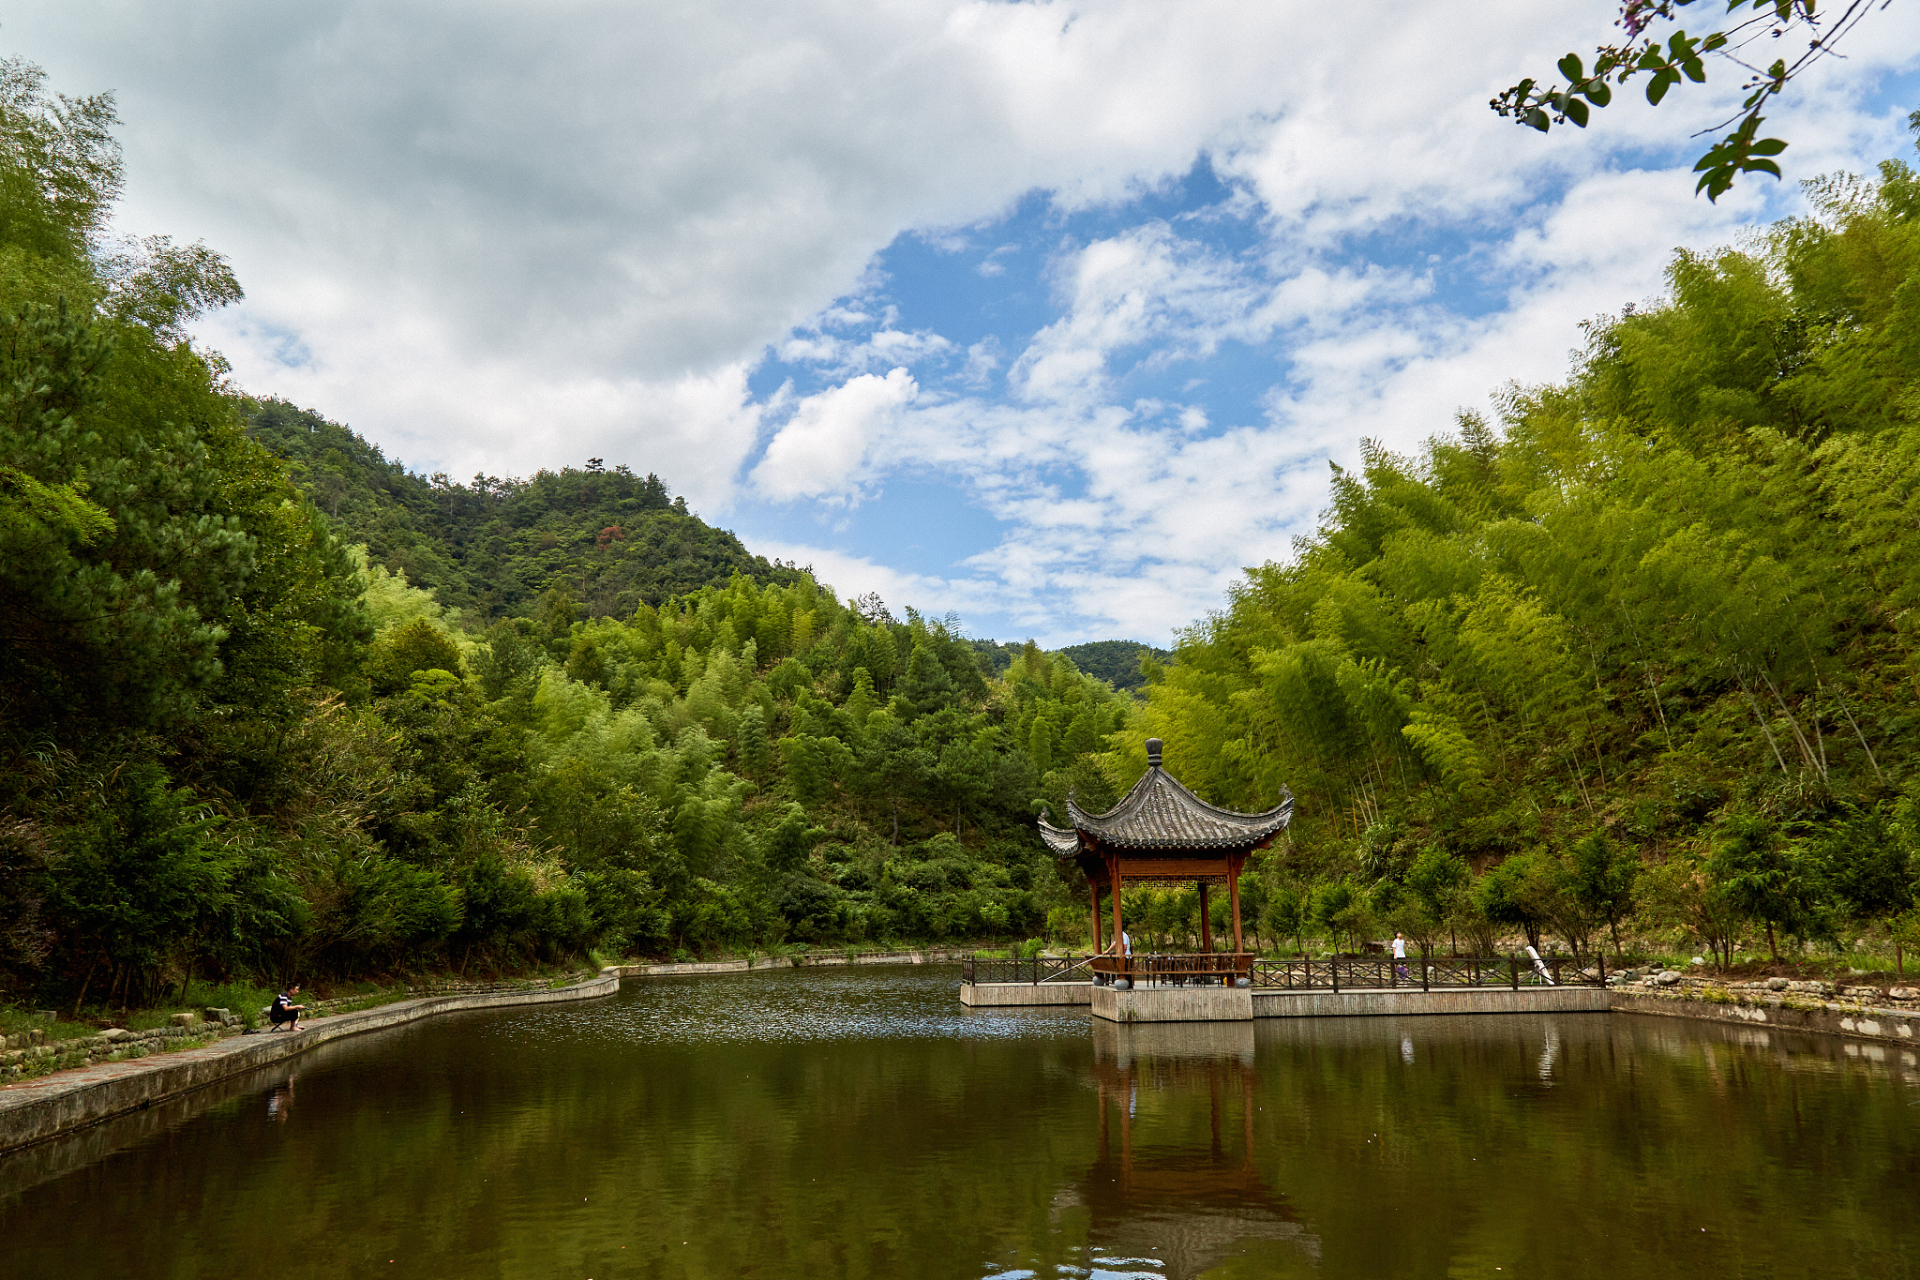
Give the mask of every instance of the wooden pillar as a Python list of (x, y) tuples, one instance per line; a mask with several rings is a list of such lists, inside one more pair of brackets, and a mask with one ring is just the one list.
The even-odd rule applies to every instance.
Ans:
[(1110, 882), (1112, 925), (1113, 929), (1111, 943), (1115, 955), (1123, 954), (1122, 939), (1123, 925), (1121, 899), (1122, 891), (1122, 877), (1118, 861), (1114, 860), (1109, 864), (1111, 868)]
[(1213, 951), (1210, 927), (1210, 911), (1209, 884), (1204, 880), (1198, 881), (1201, 933), (1201, 942), (1202, 950), (1209, 953)]
[(1097, 954), (1102, 950), (1099, 905), (1099, 889), (1097, 883), (1089, 879), (1091, 909), (1090, 918), (1090, 945), (1093, 953)]
[(1237, 954), (1244, 951), (1239, 889), (1238, 884), (1240, 870), (1243, 864), (1237, 860), (1229, 864), (1229, 883), (1233, 930), (1234, 949)]

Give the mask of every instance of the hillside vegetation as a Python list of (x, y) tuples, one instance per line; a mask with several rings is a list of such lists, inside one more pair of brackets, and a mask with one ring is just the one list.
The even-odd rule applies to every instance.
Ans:
[(627, 616), (642, 602), (649, 606), (745, 572), (764, 582), (797, 582), (799, 571), (749, 554), (733, 534), (704, 524), (654, 475), (639, 477), (622, 465), (607, 471), (597, 458), (582, 467), (540, 472), (527, 479), (478, 475), (465, 485), (440, 474), (422, 478), (342, 425), (276, 400), (243, 405), (247, 434), (285, 462), (292, 481), (306, 492), (344, 542), (366, 545), (369, 562), (435, 593), (439, 604), (483, 624), (499, 617), (528, 613), (550, 587), (565, 590), (591, 615)]
[(1073, 661), (1080, 670), (1093, 677), (1108, 681), (1117, 689), (1134, 690), (1144, 688), (1147, 677), (1142, 660), (1149, 660), (1163, 665), (1172, 659), (1171, 652), (1131, 641), (1109, 640), (1084, 643), (1065, 647), (1057, 652)]
[(1300, 798), (1291, 849), (1269, 905), (1279, 933), (1351, 938), (1398, 926), (1426, 943), (1486, 946), (1508, 929), (1587, 952), (1627, 927), (1708, 948), (1723, 961), (1738, 948), (1915, 946), (1915, 876), (1920, 870), (1920, 503), (1920, 178), (1894, 161), (1874, 180), (1817, 183), (1817, 215), (1777, 224), (1745, 250), (1676, 257), (1665, 303), (1589, 324), (1585, 350), (1567, 383), (1510, 392), (1497, 427), (1469, 417), (1411, 458), (1368, 445), (1359, 472), (1335, 471), (1332, 508), (1292, 561), (1251, 570), (1221, 612), (1188, 629), (1112, 763), (1118, 776), (1140, 767), (1147, 733), (1165, 736), (1169, 768), (1219, 801), (1264, 806), (1284, 784)]

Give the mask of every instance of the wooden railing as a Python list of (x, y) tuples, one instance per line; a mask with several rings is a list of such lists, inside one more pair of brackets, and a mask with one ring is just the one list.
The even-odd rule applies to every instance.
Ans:
[(1252, 986), (1257, 990), (1326, 990), (1508, 988), (1515, 990), (1553, 986), (1605, 986), (1604, 959), (1596, 958), (1592, 963), (1578, 964), (1568, 957), (1545, 956), (1537, 963), (1526, 957), (1408, 957), (1401, 961), (1388, 957), (1345, 958), (1326, 960), (1255, 960), (1252, 971)]
[(1159, 954), (1137, 953), (1128, 958), (1106, 954), (1095, 957), (1091, 966), (1098, 979), (1110, 980), (1124, 978), (1137, 985), (1187, 985), (1230, 984), (1237, 978), (1250, 978), (1256, 956), (1252, 953), (1215, 952)]
[(963, 984), (1110, 981), (1120, 977), (1144, 985), (1194, 985), (1248, 979), (1254, 990), (1328, 990), (1508, 988), (1515, 990), (1553, 986), (1605, 986), (1604, 959), (1578, 964), (1566, 956), (1543, 957), (1537, 964), (1527, 957), (1342, 958), (1329, 960), (1266, 960), (1249, 953), (1222, 952), (1120, 956), (991, 958), (968, 955), (961, 960)]
[(992, 958), (969, 955), (962, 959), (962, 983), (968, 985), (995, 983), (1011, 983), (1086, 982), (1091, 977), (1087, 968), (1092, 957), (1071, 958), (1067, 957)]

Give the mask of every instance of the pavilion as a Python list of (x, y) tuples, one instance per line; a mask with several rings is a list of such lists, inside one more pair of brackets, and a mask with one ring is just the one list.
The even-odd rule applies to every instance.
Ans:
[[(1162, 740), (1147, 740), (1148, 769), (1125, 796), (1105, 814), (1088, 814), (1068, 795), (1070, 828), (1056, 827), (1043, 818), (1038, 831), (1051, 851), (1062, 861), (1073, 860), (1088, 878), (1092, 908), (1091, 937), (1097, 957), (1092, 966), (1098, 981), (1125, 978), (1128, 986), (1143, 982), (1214, 980), (1233, 985), (1250, 974), (1253, 956), (1244, 949), (1238, 880), (1248, 857), (1287, 829), (1294, 801), (1283, 789), (1280, 803), (1268, 811), (1251, 814), (1220, 808), (1201, 799), (1161, 767)], [(1202, 953), (1196, 955), (1129, 957), (1120, 954), (1121, 896), (1125, 884), (1187, 884), (1199, 885)], [(1232, 904), (1233, 950), (1223, 954), (1215, 951), (1209, 913), (1209, 889), (1225, 884)], [(1103, 895), (1110, 897), (1112, 933), (1103, 939), (1100, 902)]]

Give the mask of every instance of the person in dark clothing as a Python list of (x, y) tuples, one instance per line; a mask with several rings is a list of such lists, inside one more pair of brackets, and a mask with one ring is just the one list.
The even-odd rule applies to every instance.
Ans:
[(269, 1018), (276, 1029), (297, 1030), (298, 1017), (308, 1006), (293, 1003), (294, 998), (298, 996), (301, 988), (298, 984), (293, 984), (290, 988), (276, 996), (269, 1010)]

